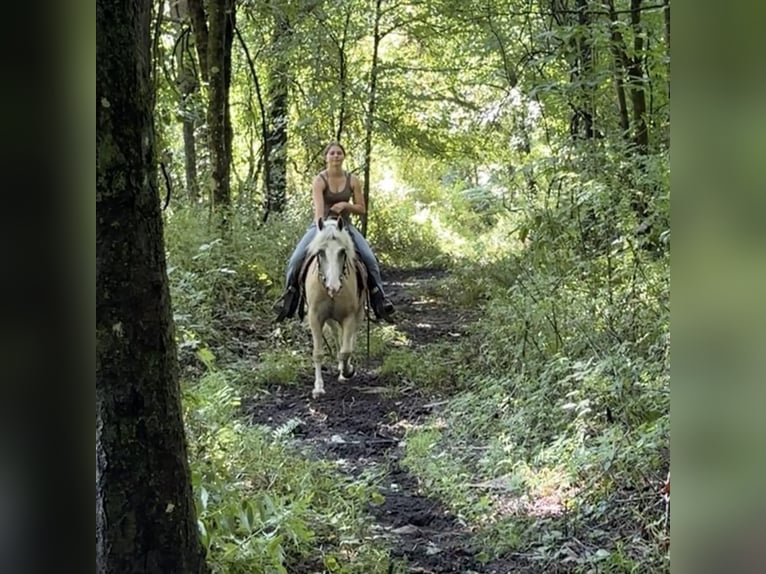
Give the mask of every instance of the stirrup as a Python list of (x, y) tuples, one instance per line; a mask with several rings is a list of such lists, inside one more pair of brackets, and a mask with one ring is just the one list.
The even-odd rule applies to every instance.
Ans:
[(289, 286), (280, 298), (273, 306), (274, 311), (278, 313), (276, 320), (276, 322), (281, 322), (287, 318), (292, 317), (295, 311), (295, 301), (297, 290), (294, 286)]
[(376, 319), (385, 321), (389, 323), (394, 323), (391, 316), (395, 310), (393, 305), (388, 298), (384, 297), (379, 287), (375, 287), (370, 292), (370, 305), (375, 313)]

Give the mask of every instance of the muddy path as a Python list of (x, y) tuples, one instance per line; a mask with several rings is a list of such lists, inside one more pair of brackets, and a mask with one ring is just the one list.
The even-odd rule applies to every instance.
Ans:
[[(344, 472), (356, 477), (362, 473), (375, 474), (377, 488), (386, 499), (383, 503), (368, 509), (376, 522), (375, 529), (390, 547), (392, 556), (406, 561), (409, 573), (469, 573), (498, 574), (526, 570), (509, 560), (483, 564), (475, 557), (479, 552), (467, 527), (438, 501), (428, 497), (421, 490), (417, 480), (400, 464), (404, 453), (403, 438), (407, 428), (420, 422), (443, 406), (445, 397), (430, 395), (410, 386), (391, 385), (364, 365), (364, 335), (360, 335), (357, 356), (357, 373), (351, 381), (338, 384), (333, 368), (329, 365), (325, 379), (326, 395), (316, 401), (310, 398), (314, 374), (307, 372), (299, 385), (275, 386), (268, 389), (268, 393), (245, 407), (252, 423), (275, 428), (293, 420), (292, 436), (311, 448), (314, 455), (334, 462)], [(437, 342), (456, 341), (464, 334), (466, 323), (470, 318), (450, 308), (447, 301), (433, 295), (433, 286), (447, 275), (443, 270), (418, 269), (385, 273), (386, 289), (397, 309), (396, 328), (408, 333), (415, 347)]]

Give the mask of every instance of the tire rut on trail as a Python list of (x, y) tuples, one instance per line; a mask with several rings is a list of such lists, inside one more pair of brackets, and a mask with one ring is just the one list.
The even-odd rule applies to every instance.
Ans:
[[(479, 549), (473, 547), (469, 529), (438, 501), (423, 494), (416, 479), (399, 463), (404, 455), (403, 437), (407, 428), (421, 422), (443, 404), (443, 397), (429, 396), (412, 387), (398, 388), (395, 393), (380, 376), (365, 368), (364, 334), (360, 332), (355, 358), (358, 372), (350, 381), (339, 383), (333, 364), (328, 364), (325, 381), (326, 395), (317, 400), (311, 398), (313, 372), (307, 372), (298, 385), (275, 386), (267, 389), (268, 393), (247, 404), (246, 411), (253, 423), (276, 428), (293, 421), (292, 437), (310, 447), (315, 456), (335, 462), (339, 469), (351, 476), (358, 477), (364, 472), (377, 473), (376, 484), (385, 501), (368, 509), (376, 521), (375, 530), (387, 541), (392, 557), (406, 560), (409, 573), (462, 573), (502, 574), (516, 570), (513, 563), (504, 560), (482, 565), (475, 556)], [(433, 285), (448, 274), (437, 269), (392, 270), (384, 276), (386, 291), (396, 307), (396, 328), (407, 333), (415, 349), (428, 343), (458, 341), (469, 318), (450, 308), (447, 302), (429, 294)]]

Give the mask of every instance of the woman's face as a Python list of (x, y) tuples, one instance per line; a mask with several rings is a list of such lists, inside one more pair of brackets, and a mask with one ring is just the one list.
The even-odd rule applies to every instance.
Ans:
[(325, 157), (328, 164), (340, 164), (343, 162), (345, 155), (342, 149), (338, 146), (331, 146), (327, 152)]

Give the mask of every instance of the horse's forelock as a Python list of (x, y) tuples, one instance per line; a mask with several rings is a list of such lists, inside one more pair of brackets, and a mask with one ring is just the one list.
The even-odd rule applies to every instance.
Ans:
[(353, 241), (348, 231), (339, 229), (336, 220), (324, 221), (324, 227), (319, 231), (310, 244), (308, 250), (309, 254), (315, 254), (322, 248), (332, 241), (338, 241), (347, 249), (347, 257), (355, 260), (355, 250)]

